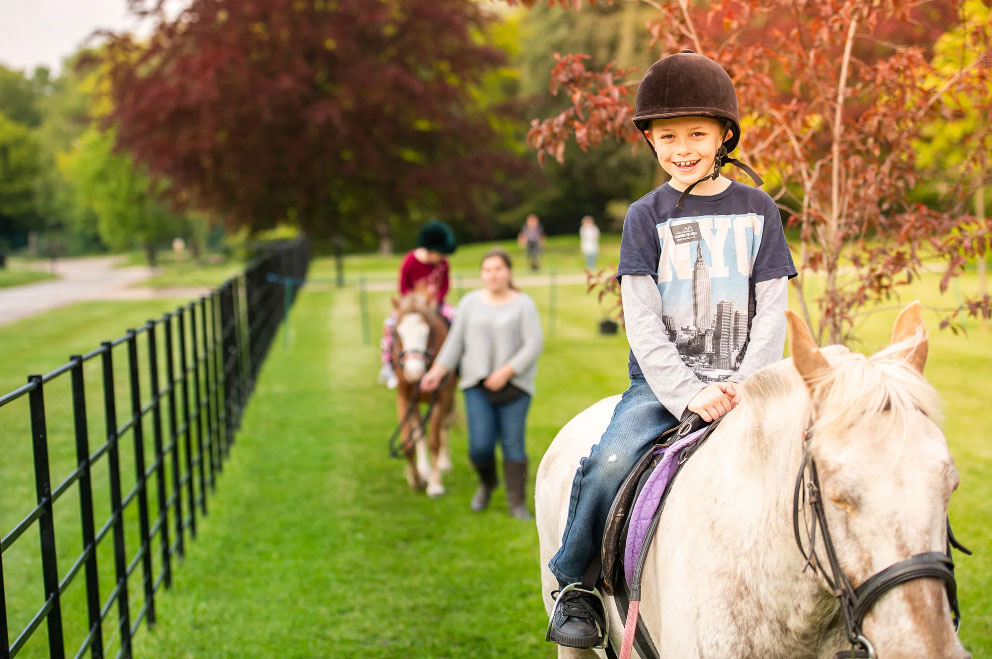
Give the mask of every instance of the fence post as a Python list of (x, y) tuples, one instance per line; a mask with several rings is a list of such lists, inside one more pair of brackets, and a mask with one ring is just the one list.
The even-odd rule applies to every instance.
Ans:
[(132, 655), (127, 584), (127, 571), (120, 473), (112, 351), (112, 342), (102, 342), (102, 358), (104, 393), (104, 403), (106, 423), (112, 514), (114, 521), (114, 551), (118, 608), (118, 625), (121, 636), (121, 653), (125, 656)]
[(224, 424), (224, 444), (226, 456), (233, 440), (234, 426), (235, 403), (239, 378), (237, 373), (236, 320), (233, 290), (234, 286), (234, 280), (230, 280), (220, 289), (221, 365), (221, 379), (223, 384)]
[(556, 268), (552, 268), (550, 272), (550, 290), (549, 313), (549, 337), (554, 339), (556, 331), (557, 282), (556, 277), (557, 273)]
[[(207, 308), (208, 295), (200, 298), (200, 312), (203, 354), (202, 358), (203, 366), (203, 397), (200, 404), (206, 404), (206, 415), (204, 421), (204, 428), (206, 432), (206, 444), (209, 460), (209, 483), (211, 490), (215, 488), (217, 468), (217, 461), (215, 457), (216, 443), (214, 436), (214, 424), (211, 397), (212, 399), (212, 381), (213, 383), (211, 364), (213, 356), (208, 335)], [(202, 407), (199, 413), (203, 413)]]
[(85, 402), (85, 388), (82, 357), (78, 355), (71, 355), (71, 379), (77, 462), (80, 469), (79, 488), (82, 540), (84, 553), (89, 552), (86, 561), (86, 586), (89, 629), (93, 637), (91, 644), (91, 654), (94, 659), (102, 658), (103, 652), (102, 623), (100, 614), (99, 579), (95, 533), (87, 420)]
[(182, 398), (184, 421), (184, 442), (186, 469), (186, 482), (189, 502), (190, 522), (190, 530), (192, 538), (196, 536), (196, 502), (194, 481), (195, 481), (193, 460), (192, 437), (192, 419), (190, 411), (189, 370), (187, 359), (186, 334), (185, 327), (185, 308), (181, 307), (177, 311), (178, 323), (180, 358), (180, 367), (182, 382)]
[(182, 487), (179, 454), (180, 437), (178, 430), (178, 413), (175, 392), (177, 384), (174, 367), (174, 348), (172, 330), (172, 314), (166, 313), (163, 319), (165, 331), (165, 350), (167, 387), (169, 402), (169, 418), (170, 452), (172, 460), (173, 494), (175, 498), (175, 526), (177, 551), (180, 557), (184, 557), (184, 525), (182, 509)]
[[(233, 327), (236, 356), (234, 362), (237, 375), (236, 394), (234, 402), (235, 410), (233, 425), (234, 431), (240, 428), (243, 411), (249, 392), (249, 371), (250, 365), (246, 356), (248, 327), (246, 321), (247, 306), (246, 295), (244, 307), (242, 303), (242, 296), (245, 289), (245, 280), (242, 276), (234, 279), (232, 295), (233, 305)], [(232, 435), (232, 443), (236, 440)]]
[(219, 327), (220, 319), (221, 294), (219, 290), (214, 290), (210, 295), (211, 320), (210, 325), (210, 341), (212, 348), (212, 355), (213, 377), (211, 381), (213, 395), (215, 430), (218, 458), (218, 470), (223, 473), (224, 463), (227, 455), (226, 429), (227, 409), (224, 403), (226, 395), (222, 390), (225, 375), (224, 366), (224, 351), (221, 345), (223, 328)]
[(366, 278), (360, 276), (359, 283), (360, 311), (363, 341), (363, 345), (370, 345), (370, 326), (369, 313), (366, 288)]
[(207, 515), (206, 488), (207, 490), (206, 468), (204, 454), (203, 421), (203, 401), (201, 393), (200, 374), (200, 362), (198, 348), (198, 342), (196, 326), (196, 305), (194, 301), (189, 304), (190, 316), (190, 336), (192, 371), (194, 386), (193, 390), (194, 416), (197, 434), (197, 456), (200, 491), (200, 499), (201, 513)]
[(9, 636), (6, 611), (6, 600), (4, 584), (4, 577), (2, 551), (0, 551), (0, 659), (9, 659)]
[(139, 512), (139, 527), (142, 559), (143, 587), (149, 624), (154, 627), (155, 619), (154, 594), (150, 542), (146, 470), (144, 452), (144, 433), (142, 417), (136, 331), (130, 328), (127, 333), (128, 360), (132, 414), (132, 432), (135, 455), (136, 492)]
[(168, 507), (166, 495), (165, 453), (163, 446), (161, 404), (161, 393), (159, 387), (158, 360), (157, 343), (155, 335), (156, 321), (148, 320), (148, 340), (147, 344), (149, 361), (150, 391), (152, 405), (153, 423), (153, 436), (155, 449), (156, 481), (156, 489), (158, 500), (158, 522), (161, 535), (161, 554), (163, 577), (166, 587), (171, 587), (171, 565), (170, 538), (168, 520)]
[(51, 606), (47, 616), (50, 656), (54, 658), (64, 657), (64, 648), (61, 613), (61, 606), (50, 477), (42, 375), (30, 375), (27, 380), (35, 386), (29, 393), (29, 402), (32, 434), (37, 504), (43, 508), (44, 512), (38, 520), (42, 557), (42, 570), (46, 604)]

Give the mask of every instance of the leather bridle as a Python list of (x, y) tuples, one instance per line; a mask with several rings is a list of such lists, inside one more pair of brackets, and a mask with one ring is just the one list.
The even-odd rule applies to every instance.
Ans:
[(393, 337), (393, 360), (396, 362), (394, 366), (401, 371), (407, 358), (411, 356), (419, 356), (423, 358), (425, 363), (425, 369), (429, 369), (431, 366), (436, 353), (434, 346), (436, 342), (436, 327), (435, 323), (423, 313), (415, 310), (413, 313), (419, 313), (428, 325), (428, 335), (425, 348), (424, 350), (408, 350), (404, 347), (396, 326), (391, 329)]
[[(827, 525), (816, 464), (809, 452), (809, 442), (812, 434), (811, 425), (804, 433), (804, 455), (796, 480), (794, 495), (793, 523), (796, 542), (806, 562), (804, 570), (812, 565), (839, 601), (844, 620), (846, 634), (852, 648), (835, 653), (836, 659), (873, 659), (877, 657), (874, 648), (863, 632), (864, 617), (876, 601), (889, 590), (909, 581), (922, 578), (934, 578), (943, 580), (956, 631), (960, 624), (960, 620), (951, 547), (970, 555), (970, 551), (956, 541), (947, 520), (947, 546), (945, 552), (924, 552), (895, 563), (870, 577), (857, 587), (853, 587), (839, 563), (836, 550)], [(807, 505), (812, 511), (812, 523), (805, 523), (809, 549), (807, 554), (801, 539), (799, 518), (801, 511), (805, 522)], [(822, 541), (829, 569), (829, 574), (815, 549), (817, 526), (821, 529)]]

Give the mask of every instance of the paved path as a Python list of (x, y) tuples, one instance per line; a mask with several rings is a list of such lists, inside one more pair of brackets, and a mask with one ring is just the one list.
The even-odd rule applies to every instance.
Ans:
[(60, 279), (0, 289), (0, 326), (75, 302), (97, 300), (119, 300), (188, 297), (195, 297), (204, 293), (209, 289), (173, 289), (129, 288), (153, 276), (153, 270), (146, 266), (114, 267), (123, 257), (117, 256), (57, 260), (52, 270)]

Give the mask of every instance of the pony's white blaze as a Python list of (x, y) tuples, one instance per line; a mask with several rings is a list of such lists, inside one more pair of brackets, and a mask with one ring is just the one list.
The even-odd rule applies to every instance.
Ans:
[(405, 355), (402, 365), (403, 375), (408, 382), (415, 382), (425, 373), (426, 365), (425, 352), (430, 333), (430, 328), (426, 320), (419, 314), (405, 314), (397, 325), (397, 333), (400, 337)]
[[(939, 418), (936, 394), (909, 362), (892, 356), (919, 354), (901, 343), (870, 359), (835, 346), (818, 352), (824, 358), (804, 356), (803, 366), (822, 369), (800, 375), (789, 358), (754, 374), (745, 384), (741, 403), (686, 464), (672, 487), (654, 543), (649, 548), (642, 580), (641, 615), (662, 657), (752, 657), (829, 659), (848, 646), (837, 601), (812, 569), (806, 570), (792, 533), (793, 489), (804, 451), (803, 434), (815, 409), (815, 422), (809, 450), (818, 467), (828, 525), (841, 565), (855, 587), (880, 570), (920, 552), (944, 551), (947, 501), (958, 480), (945, 440), (934, 420)], [(882, 659), (921, 657), (968, 658), (954, 632), (943, 584), (935, 579), (918, 579), (888, 591), (865, 617), (864, 632)], [(619, 396), (597, 402), (563, 427), (542, 460), (537, 474), (536, 507), (541, 551), (543, 599), (550, 613), (556, 581), (545, 566), (560, 545), (574, 471), (606, 428)], [(611, 632), (617, 647), (623, 627), (609, 598)], [(559, 657), (593, 657), (591, 652), (559, 648)], [(818, 533), (817, 555), (826, 556)]]

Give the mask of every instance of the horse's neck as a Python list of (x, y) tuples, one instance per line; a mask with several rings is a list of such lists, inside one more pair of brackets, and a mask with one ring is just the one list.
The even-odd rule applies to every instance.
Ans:
[[(791, 625), (797, 647), (810, 647), (809, 640), (822, 639), (835, 631), (830, 601), (809, 570), (803, 572), (804, 560), (795, 543), (792, 522), (794, 483), (803, 457), (803, 434), (809, 402), (804, 391), (797, 391), (770, 405), (742, 406), (738, 413), (730, 415), (712, 437), (707, 463), (699, 463), (692, 492), (706, 492), (706, 499), (716, 502), (710, 533), (720, 534), (714, 545), (726, 545), (741, 560), (729, 562), (728, 570), (741, 583), (756, 584), (752, 597), (762, 604), (775, 603), (789, 609), (792, 621), (802, 623)], [(765, 623), (760, 620), (751, 621), (756, 635)], [(782, 574), (793, 574), (795, 578), (783, 579)]]

